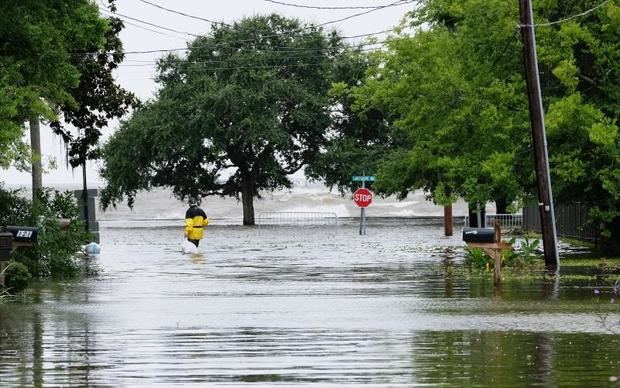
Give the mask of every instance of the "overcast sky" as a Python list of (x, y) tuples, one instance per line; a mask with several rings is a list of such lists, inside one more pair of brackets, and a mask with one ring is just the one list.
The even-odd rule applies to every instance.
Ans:
[[(276, 13), (317, 24), (333, 21), (364, 12), (369, 9), (316, 9), (287, 6), (264, 0), (233, 0), (219, 1), (197, 0), (117, 0), (119, 16), (127, 22), (121, 34), (125, 52), (182, 48), (193, 38), (192, 34), (206, 34), (210, 28), (210, 23), (162, 9), (167, 8), (171, 10), (201, 18), (229, 23), (247, 16)], [(339, 30), (345, 37), (381, 31), (393, 28), (412, 7), (412, 2), (380, 9), (325, 26)], [(163, 53), (156, 54), (127, 54), (126, 59), (117, 73), (117, 82), (143, 99), (151, 98), (157, 87), (153, 80), (154, 61)], [(64, 147), (60, 139), (52, 135), (47, 127), (42, 127), (42, 148), (45, 159), (51, 156), (57, 159), (59, 168), (44, 175), (43, 182), (46, 186), (62, 184), (81, 184), (81, 171), (67, 168), (64, 161)], [(282, 0), (282, 2), (304, 6), (331, 7), (368, 7), (394, 4), (397, 0)], [(0, 180), (8, 184), (18, 184), (29, 185), (31, 181), (29, 173), (20, 173), (12, 169), (8, 171), (0, 171)], [(94, 163), (88, 166), (89, 181), (93, 186), (100, 185), (101, 181), (97, 173), (98, 167)], [(114, 123), (104, 134), (104, 138), (114, 131), (117, 123)], [(96, 0), (102, 9), (107, 0)], [(110, 14), (106, 11), (101, 11), (105, 16)]]

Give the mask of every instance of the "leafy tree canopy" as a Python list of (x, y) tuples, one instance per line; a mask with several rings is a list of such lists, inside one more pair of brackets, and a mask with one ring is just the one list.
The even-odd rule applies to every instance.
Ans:
[[(534, 172), (531, 154), (529, 122), (522, 59), (522, 47), (516, 27), (519, 21), (517, 4), (498, 0), (425, 0), (407, 19), (405, 27), (413, 28), (414, 32), (393, 37), (388, 44), (388, 49), (377, 54), (379, 65), (369, 71), (365, 84), (352, 92), (362, 105), (376, 106), (399, 119), (394, 123), (408, 133), (412, 146), (396, 149), (381, 166), (377, 188), (389, 193), (406, 194), (409, 190), (424, 188), (437, 203), (449, 203), (457, 195), (471, 202), (486, 202), (490, 200), (506, 204), (523, 194), (534, 195)], [(618, 117), (619, 15), (618, 1), (612, 1), (578, 18), (571, 18), (601, 4), (595, 1), (535, 2), (539, 63), (545, 105), (554, 192), (561, 200), (583, 200), (598, 204), (604, 202), (606, 211), (619, 207), (608, 202), (609, 198), (617, 202), (618, 173), (615, 168), (618, 146), (616, 121)]]
[(259, 196), (261, 190), (271, 190), (291, 186), (288, 176), (313, 160), (324, 142), (326, 130), (330, 124), (328, 93), (333, 62), (341, 50), (340, 40), (335, 33), (327, 35), (319, 28), (275, 15), (247, 18), (230, 26), (214, 25), (211, 33), (191, 42), (187, 56), (169, 55), (159, 61), (157, 80), (161, 87), (155, 99), (148, 102), (120, 127), (104, 148), (104, 167), (101, 175), (108, 181), (102, 195), (102, 206), (113, 205), (127, 197), (130, 206), (137, 191), (170, 186), (177, 197), (218, 195), (240, 197), (243, 203), (244, 225), (254, 224), (253, 198)]
[[(110, 119), (124, 116), (132, 106), (136, 106), (139, 102), (134, 95), (117, 85), (114, 78), (113, 72), (124, 59), (123, 46), (119, 35), (124, 26), (122, 20), (114, 17), (107, 18), (108, 27), (104, 35), (104, 42), (101, 47), (93, 45), (81, 53), (74, 53), (71, 57), (72, 63), (80, 73), (80, 83), (68, 90), (75, 103), (63, 104), (60, 108), (62, 115), (62, 120), (52, 121), (51, 126), (55, 133), (61, 135), (66, 144), (70, 145), (69, 151), (70, 163), (74, 167), (83, 163), (88, 159), (96, 159), (100, 156), (98, 144), (101, 133), (101, 129), (107, 126)], [(68, 124), (80, 130), (76, 138)], [(115, 9), (114, 0), (109, 0), (112, 8)]]
[(459, 196), (472, 203), (494, 200), (509, 202), (516, 198), (520, 190), (519, 167), (523, 160), (529, 162), (526, 151), (527, 115), (523, 78), (511, 70), (519, 65), (521, 56), (510, 53), (521, 53), (515, 27), (518, 10), (512, 5), (502, 1), (483, 2), (471, 0), (465, 2), (427, 1), (407, 19), (407, 26), (414, 29), (415, 33), (393, 36), (388, 43), (388, 49), (376, 54), (378, 66), (369, 72), (365, 84), (352, 92), (361, 105), (376, 106), (397, 118), (394, 124), (407, 132), (410, 146), (396, 148), (380, 166), (376, 188), (388, 194), (395, 193), (404, 198), (409, 191), (422, 188), (438, 204), (450, 204)]
[(327, 133), (327, 142), (319, 154), (305, 170), (307, 176), (312, 179), (321, 180), (330, 188), (336, 186), (342, 194), (359, 186), (359, 182), (353, 182), (351, 178), (355, 175), (371, 175), (377, 172), (378, 166), (383, 160), (386, 153), (404, 144), (407, 140), (406, 135), (391, 125), (393, 118), (387, 113), (373, 106), (358, 106), (359, 99), (356, 99), (352, 91), (364, 82), (366, 71), (375, 64), (375, 58), (366, 54), (358, 48), (352, 48), (345, 51), (337, 60), (333, 77), (334, 82), (329, 93), (332, 119), (332, 123)]
[(0, 166), (6, 167), (17, 159), (24, 158), (25, 147), (20, 143), (22, 132), (22, 123), (32, 117), (41, 117), (47, 120), (55, 120), (57, 116), (57, 107), (61, 105), (76, 106), (76, 101), (69, 90), (80, 83), (80, 72), (76, 65), (75, 56), (103, 46), (105, 42), (104, 36), (109, 27), (107, 20), (100, 18), (98, 8), (93, 2), (86, 0), (28, 0), (26, 1), (5, 1), (0, 4)]

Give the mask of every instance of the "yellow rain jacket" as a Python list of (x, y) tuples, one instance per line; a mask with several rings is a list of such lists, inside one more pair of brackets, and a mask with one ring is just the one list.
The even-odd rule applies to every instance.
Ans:
[(209, 222), (207, 216), (204, 211), (200, 208), (196, 206), (191, 206), (187, 211), (185, 217), (185, 237), (191, 240), (201, 240), (203, 237), (203, 227), (208, 225)]

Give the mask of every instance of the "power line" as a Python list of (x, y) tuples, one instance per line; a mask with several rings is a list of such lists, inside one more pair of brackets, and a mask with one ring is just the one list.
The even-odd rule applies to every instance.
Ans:
[[(319, 25), (309, 25), (299, 29), (302, 31), (310, 28), (314, 28), (346, 20), (372, 12), (389, 7), (411, 3), (416, 0), (399, 0), (383, 6), (376, 6), (365, 12), (352, 15), (339, 19), (326, 22)], [(112, 15), (135, 21), (141, 23), (172, 32), (196, 37), (200, 37), (200, 35), (174, 29), (149, 22), (126, 15), (101, 9), (102, 12), (106, 12), (108, 16)], [(214, 23), (229, 27), (233, 27), (232, 25), (218, 22), (203, 18), (160, 6), (147, 0), (138, 0), (165, 10), (169, 12), (180, 14), (184, 16)], [(146, 54), (163, 53), (181, 51), (188, 51), (187, 47), (180, 48), (125, 51), (124, 54)], [(376, 32), (341, 37), (341, 39), (352, 39), (384, 34), (394, 31), (394, 29), (389, 29)], [(145, 30), (179, 39), (184, 39), (177, 36), (169, 35), (160, 31), (153, 30), (146, 27), (140, 26), (124, 20), (128, 24)], [(255, 42), (255, 39), (248, 39), (235, 41), (231, 44), (237, 44), (245, 42)], [(261, 35), (260, 38), (276, 37), (283, 34), (268, 34), (266, 35)], [(292, 50), (305, 50), (305, 48), (289, 48)], [(100, 0), (99, 1), (105, 8), (105, 4)], [(225, 47), (231, 47), (230, 44)], [(217, 47), (222, 49), (222, 46)]]
[[(177, 47), (179, 48), (163, 49), (140, 50), (130, 51), (125, 51), (124, 54), (144, 54), (165, 53), (169, 52), (186, 51), (190, 49), (187, 47)], [(354, 39), (373, 36), (389, 33), (395, 31), (395, 29), (389, 29), (376, 32), (341, 37), (342, 40)], [(291, 51), (297, 50), (298, 51), (308, 50), (307, 48), (297, 47), (282, 47), (283, 49), (287, 49)], [(240, 40), (232, 42), (234, 44), (238, 43), (251, 42), (256, 40)], [(372, 45), (384, 43), (386, 41), (381, 41), (383, 42), (360, 44), (360, 46)], [(218, 48), (222, 48), (233, 47), (230, 45), (225, 46), (219, 45)], [(206, 47), (204, 46), (192, 46), (195, 48)], [(265, 36), (260, 37), (264, 38)]]
[(213, 20), (198, 16), (190, 14), (164, 7), (158, 4), (156, 4), (146, 0), (138, 0), (141, 2), (152, 6), (166, 11), (172, 13), (180, 15), (194, 19), (203, 21), (215, 24), (218, 24), (227, 26), (231, 26), (232, 25), (222, 22), (218, 22)]
[[(287, 62), (304, 60), (308, 58), (308, 56), (302, 56), (295, 55), (291, 56), (282, 56), (276, 59), (285, 63), (279, 63), (247, 66), (243, 65), (235, 66), (231, 65), (225, 66), (216, 66), (218, 65), (225, 64), (230, 60), (226, 59), (219, 60), (187, 61), (179, 63), (179, 67), (188, 68), (192, 67), (195, 68), (201, 67), (208, 71), (231, 70), (256, 69), (262, 69), (290, 67), (312, 66), (316, 64), (303, 62), (291, 63), (286, 63)], [(119, 64), (119, 68), (145, 67), (155, 67), (158, 63), (158, 59), (152, 60), (127, 60), (137, 63), (123, 63)], [(355, 52), (366, 52), (378, 50), (379, 48), (374, 47), (368, 47), (364, 48), (357, 48)], [(381, 42), (377, 42), (376, 44), (382, 44), (387, 42), (386, 40)], [(318, 50), (308, 50), (308, 52), (322, 51), (317, 49)], [(281, 52), (271, 52), (278, 55)]]
[[(373, 12), (387, 8), (397, 6), (404, 5), (418, 1), (419, 0), (398, 0), (387, 5), (375, 6), (364, 12), (358, 13), (334, 20), (329, 21), (315, 25), (310, 25), (300, 28), (300, 31), (321, 27), (347, 20)], [(172, 9), (160, 6), (147, 0), (139, 0), (139, 1), (173, 13), (196, 19), (210, 22), (214, 24), (218, 24), (229, 27), (233, 27), (233, 25), (222, 22), (216, 22), (212, 20), (189, 14)], [(162, 29), (195, 37), (199, 37), (199, 35), (188, 32), (177, 30), (162, 26), (129, 16), (117, 13), (118, 12), (111, 12), (112, 14)], [(280, 36), (282, 34), (268, 34), (266, 35), (261, 35), (261, 38)], [(391, 30), (388, 30), (377, 33), (367, 34), (362, 34), (356, 37), (372, 36), (370, 35), (383, 33)], [(250, 42), (255, 41), (255, 39), (244, 40)]]
[[(372, 9), (383, 8), (383, 6), (320, 6), (304, 5), (274, 0), (263, 0), (270, 3), (291, 7), (308, 9), (327, 10), (345, 10), (366, 9)], [(387, 6), (396, 6), (392, 4)]]
[[(321, 53), (329, 50), (331, 48), (288, 48), (284, 47), (283, 49), (273, 50), (267, 51), (271, 54), (276, 54), (280, 55), (287, 54), (294, 54), (292, 55), (287, 55), (285, 59), (301, 59), (305, 58), (304, 54)], [(386, 40), (381, 40), (383, 41), (371, 42), (354, 46), (360, 51), (369, 51), (376, 50), (373, 46), (382, 45), (388, 42)], [(150, 64), (154, 63), (159, 59), (154, 59), (152, 60), (125, 60), (140, 63), (146, 63)], [(224, 61), (222, 60), (214, 60), (210, 61), (199, 61), (202, 63), (219, 63)], [(135, 64), (120, 64), (120, 66), (140, 66)], [(152, 50), (147, 53), (159, 52), (163, 51)], [(188, 48), (178, 48), (177, 50), (188, 50)], [(125, 54), (134, 54), (137, 52), (125, 52)], [(163, 52), (168, 52), (171, 50), (165, 50)], [(139, 53), (145, 53), (144, 51)]]
[(134, 21), (158, 28), (168, 31), (182, 34), (189, 35), (195, 37), (199, 37), (199, 35), (184, 31), (177, 30), (170, 28), (162, 26), (149, 22), (136, 18), (115, 12), (111, 11), (108, 11), (104, 9), (100, 9), (102, 12), (107, 13), (107, 16), (113, 15), (116, 16)]
[[(603, 2), (592, 8), (578, 14), (573, 15), (566, 18), (551, 22), (545, 23), (540, 23), (534, 24), (534, 27), (546, 27), (563, 23), (574, 19), (580, 17), (584, 16), (602, 7), (613, 0), (607, 0)], [(532, 27), (527, 25), (520, 25), (517, 27)]]
[(124, 24), (128, 25), (148, 31), (158, 34), (178, 39), (185, 40), (187, 39), (185, 38), (165, 33), (166, 32), (159, 31), (146, 27), (124, 20), (123, 21)]
[(399, 0), (392, 3), (383, 6), (379, 6), (375, 8), (362, 12), (354, 14), (349, 16), (334, 20), (318, 24), (314, 27), (319, 27), (344, 21), (361, 16), (380, 10), (391, 7), (409, 4), (420, 0)]

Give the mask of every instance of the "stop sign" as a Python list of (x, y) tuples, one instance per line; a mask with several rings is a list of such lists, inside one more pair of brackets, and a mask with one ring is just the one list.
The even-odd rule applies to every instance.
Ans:
[(360, 188), (355, 191), (353, 195), (353, 199), (355, 203), (358, 207), (363, 208), (368, 207), (372, 202), (373, 197), (373, 193), (369, 190), (365, 188)]

